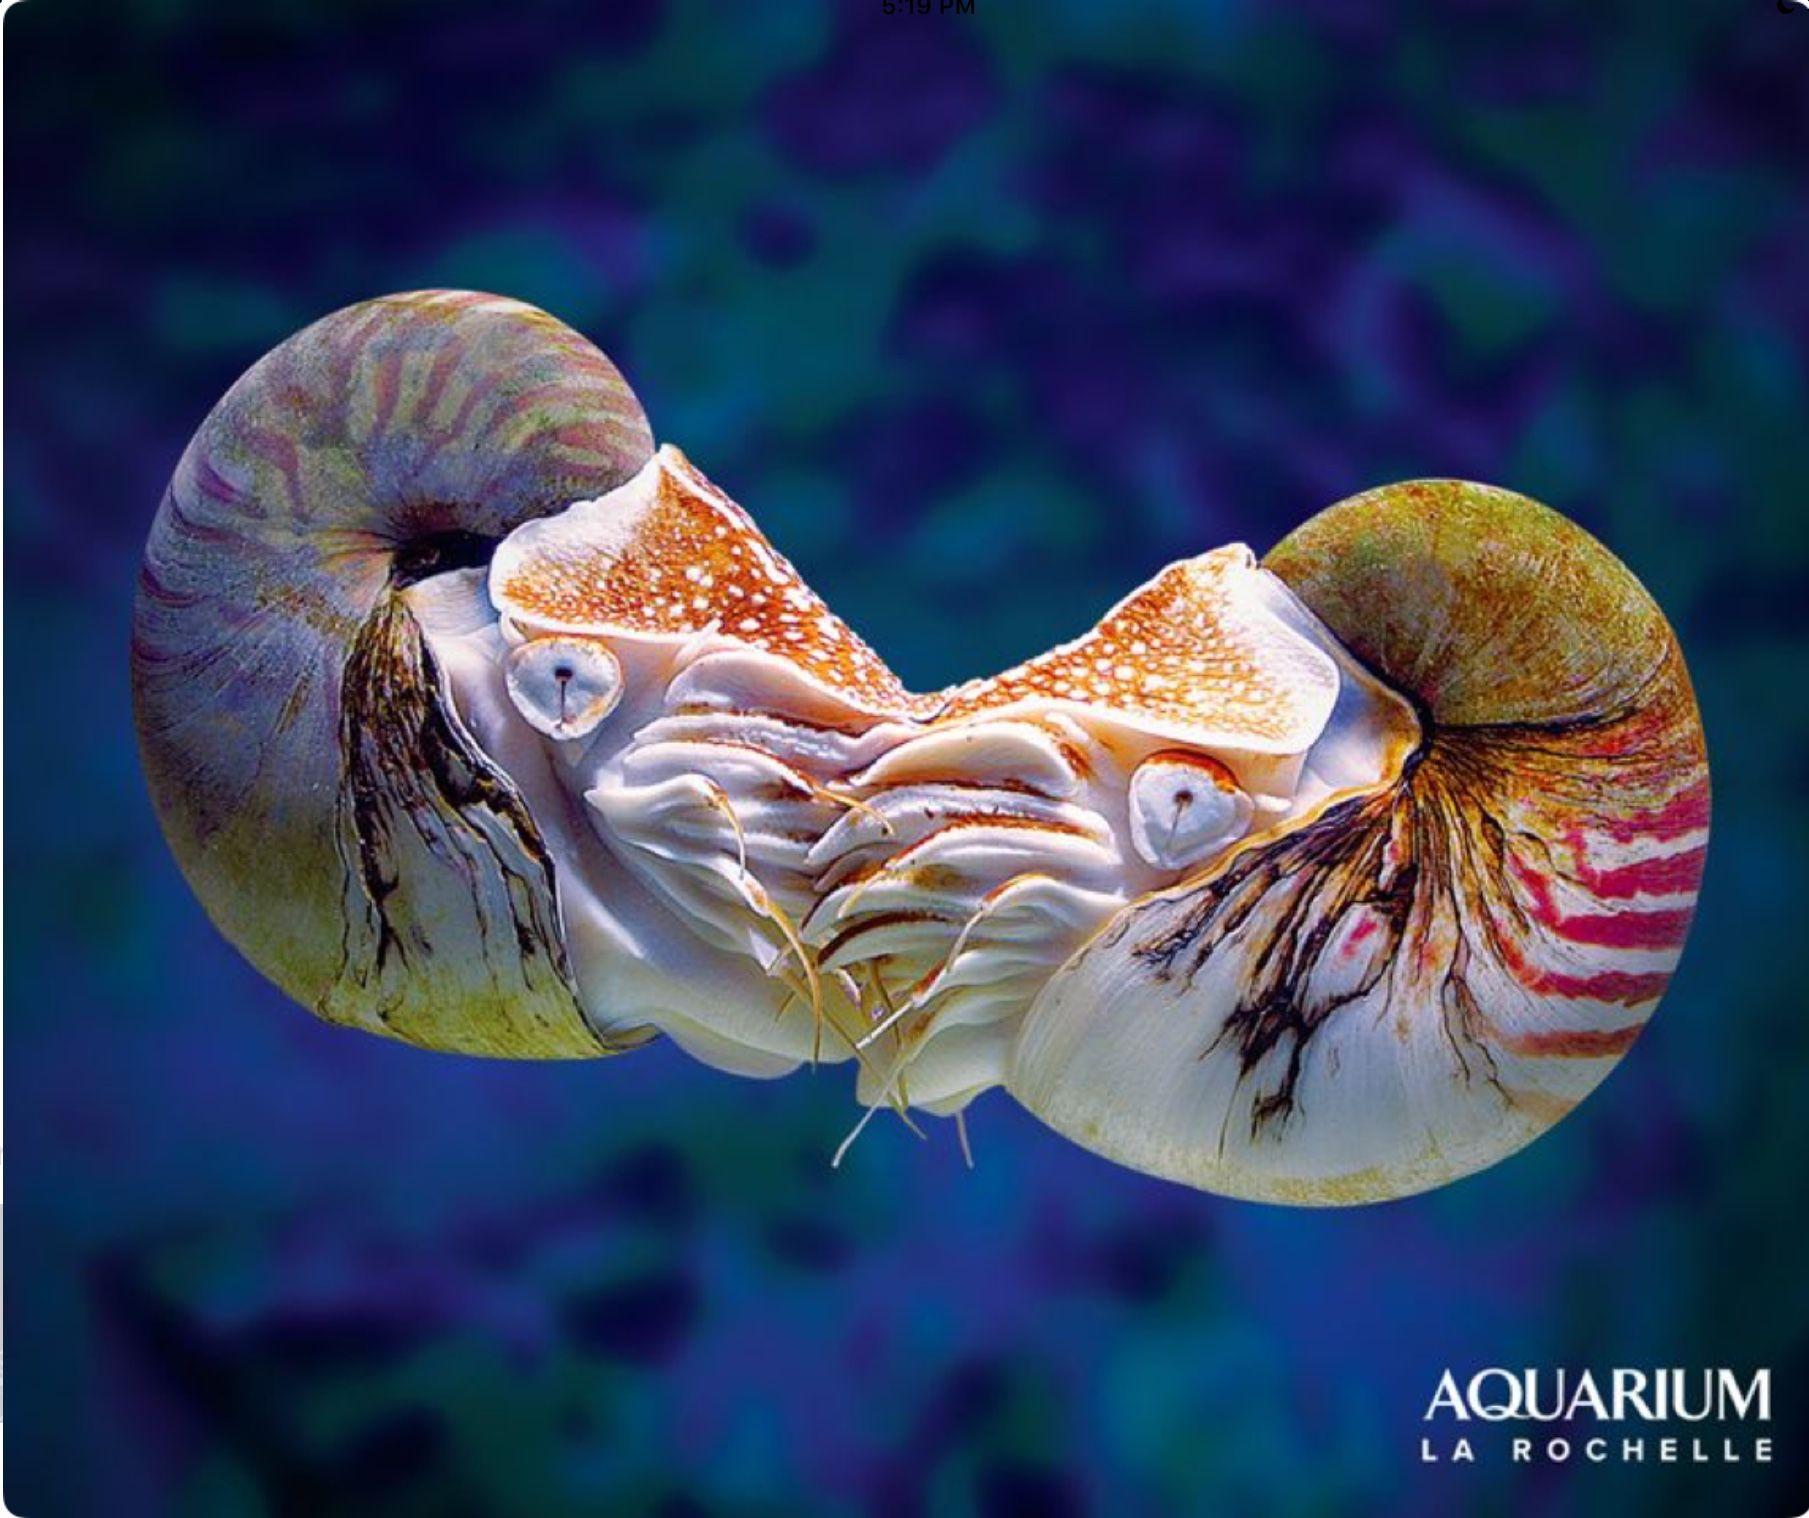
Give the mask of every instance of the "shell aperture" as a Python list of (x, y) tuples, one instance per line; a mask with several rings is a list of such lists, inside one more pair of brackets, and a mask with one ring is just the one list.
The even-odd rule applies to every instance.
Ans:
[[(663, 1031), (697, 1058), (740, 1075), (778, 1076), (807, 1061), (854, 1062), (863, 1104), (953, 1114), (996, 1085), (1072, 1139), (1137, 1168), (1231, 1196), (1316, 1204), (1377, 1200), (1437, 1185), (1493, 1163), (1552, 1124), (1602, 1078), (1644, 1023), (1679, 954), (1706, 847), (1707, 774), (1699, 724), (1675, 639), (1633, 577), (1579, 528), (1521, 496), (1444, 481), (1386, 488), (1322, 512), (1261, 562), (1237, 544), (1170, 566), (1074, 640), (997, 676), (916, 694), (815, 594), (742, 509), (673, 448), (654, 449), (620, 376), (574, 334), (514, 303), (442, 293), (367, 303), (319, 323), (253, 370), (196, 438), (148, 549), (133, 656), (142, 736), (164, 826), (203, 900), (260, 967), (320, 1013), (435, 1047), (528, 1055), (610, 1053)], [(313, 917), (274, 935), (256, 905), (285, 891), (274, 864), (211, 840), (235, 791), (268, 820), (325, 804), (332, 856), (301, 858)], [(258, 574), (351, 610), (272, 626), (266, 659), (213, 684), (219, 627), (266, 625)], [(520, 396), (499, 456), (460, 431), (490, 393)], [(320, 664), (319, 688), (262, 689), (304, 656)], [(218, 750), (238, 732), (265, 763), (244, 780)], [(463, 458), (467, 487), (433, 484), (439, 455)], [(346, 551), (363, 540), (397, 545), (394, 560)], [(203, 713), (225, 691), (240, 726)]]

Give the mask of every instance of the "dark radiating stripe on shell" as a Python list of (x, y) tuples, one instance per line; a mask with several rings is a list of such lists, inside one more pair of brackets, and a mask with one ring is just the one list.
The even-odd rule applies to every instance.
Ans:
[[(342, 998), (386, 1020), (407, 1003), (426, 1003), (411, 1018), (407, 1030), (418, 1041), (496, 1054), (530, 1046), (576, 1054), (606, 1052), (580, 1013), (561, 934), (553, 862), (521, 796), (457, 721), (417, 622), (393, 594), (364, 622), (346, 666), (342, 709), (338, 836), (347, 889), (341, 968), (317, 1010), (332, 1019)], [(460, 984), (460, 994), (438, 998), (421, 994), (450, 978)], [(429, 1020), (436, 1009), (449, 1021), (442, 1031)], [(473, 962), (483, 965), (481, 978), (468, 973)]]
[[(1329, 1018), (1380, 988), (1387, 1006), (1442, 1019), (1451, 1045), (1477, 1078), (1495, 1082), (1495, 1048), (1541, 1057), (1598, 1057), (1625, 1052), (1662, 991), (1671, 966), (1653, 966), (1652, 950), (1673, 961), (1687, 930), (1702, 866), (1701, 848), (1618, 865), (1622, 886), (1646, 869), (1663, 905), (1643, 893), (1596, 894), (1595, 851), (1640, 842), (1671, 845), (1670, 823), (1688, 818), (1706, 826), (1705, 791), (1697, 764), (1676, 764), (1694, 733), (1693, 711), (1671, 713), (1681, 729), (1655, 725), (1648, 710), (1617, 713), (1558, 732), (1516, 727), (1434, 732), (1418, 763), (1383, 793), (1340, 804), (1296, 832), (1239, 854), (1189, 896), (1185, 911), (1146, 937), (1129, 921), (1128, 949), (1159, 978), (1196, 976), (1209, 956), (1234, 943), (1243, 992), (1211, 1043), (1233, 1049), (1248, 1076), (1279, 1048), (1287, 1055), (1284, 1073), (1253, 1105), (1252, 1131), (1283, 1122), (1295, 1106), (1305, 1048)], [(1485, 959), (1502, 966), (1524, 995), (1517, 1008), (1491, 1007), (1481, 973)], [(1667, 820), (1655, 836), (1591, 823), (1622, 809)], [(1354, 983), (1335, 973), (1338, 954), (1363, 961), (1370, 971)], [(1559, 909), (1560, 890), (1594, 901), (1593, 910)], [(1510, 1105), (1516, 1092), (1496, 1081), (1495, 1090)]]
[[(1452, 482), (1425, 482), (1372, 493), (1325, 513), (1276, 550), (1268, 561), (1356, 652), (1427, 711), (1427, 741), (1419, 762), (1391, 789), (1311, 828), (1352, 834), (1336, 846), (1347, 862), (1370, 857), (1359, 837), (1386, 829), (1396, 849), (1372, 886), (1399, 941), (1387, 955), (1390, 1007), (1444, 1018), (1454, 1043), (1473, 1049), (1481, 1069), (1492, 1064), (1491, 1047), (1543, 1058), (1600, 1058), (1625, 1052), (1662, 993), (1688, 930), (1701, 877), (1708, 821), (1707, 753), (1683, 660), (1665, 620), (1635, 579), (1594, 540), (1557, 514), (1511, 493)], [(1482, 963), (1492, 960), (1523, 995), (1517, 1006), (1493, 1005), (1483, 991)], [(1291, 1032), (1310, 1037), (1315, 1009), (1292, 1014)], [(1259, 1040), (1265, 1021), (1248, 1013), (1236, 1036)], [(1293, 943), (1295, 984), (1311, 984)]]

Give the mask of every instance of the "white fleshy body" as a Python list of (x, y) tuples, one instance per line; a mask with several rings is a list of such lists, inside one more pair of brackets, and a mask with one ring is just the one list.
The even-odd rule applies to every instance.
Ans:
[[(861, 1060), (860, 1099), (950, 1114), (1007, 1077), (1027, 1014), (1058, 969), (1128, 903), (1179, 885), (1255, 829), (1276, 829), (1348, 790), (1375, 787), (1413, 740), (1412, 714), (1349, 660), (1280, 583), (1237, 546), (1177, 566), (1113, 610), (1093, 632), (1007, 674), (933, 695), (911, 696), (762, 539), (749, 519), (668, 447), (614, 493), (520, 528), (499, 546), (483, 588), (470, 570), (413, 591), (464, 720), (540, 812), (582, 817), (589, 834), (559, 874), (581, 1000), (605, 1037), (644, 1023), (672, 1035), (693, 1055), (741, 1075), (783, 1074), (804, 1060)], [(580, 729), (561, 717), (588, 667), (612, 704)], [(525, 652), (545, 648), (545, 673), (531, 690), (517, 674)], [(508, 672), (505, 703), (495, 694), (497, 662)], [(462, 620), (431, 609), (462, 598)], [(624, 943), (641, 969), (624, 973)]]

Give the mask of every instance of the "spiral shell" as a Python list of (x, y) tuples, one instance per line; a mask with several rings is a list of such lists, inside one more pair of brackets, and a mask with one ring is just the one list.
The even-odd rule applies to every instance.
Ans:
[(1373, 1201), (1420, 1191), (1492, 1164), (1545, 1130), (1593, 1089), (1636, 1038), (1669, 980), (1690, 922), (1707, 844), (1709, 785), (1701, 723), (1680, 652), (1664, 617), (1630, 572), (1582, 529), (1529, 499), (1480, 485), (1435, 480), (1382, 488), (1332, 507), (1292, 534), (1264, 562), (1361, 662), (1418, 706), (1424, 737), (1398, 771), (1227, 853), (1194, 880), (1129, 907), (1051, 980), (1027, 1019), (1007, 1083), (1019, 1099), (1068, 1136), (1132, 1166), (1233, 1196), (1317, 1204)]
[(266, 355), (219, 402), (183, 454), (152, 527), (140, 579), (130, 656), (142, 760), (162, 827), (192, 887), (222, 931), (264, 973), (318, 1015), (432, 1047), (504, 1055), (595, 1055), (606, 1048), (572, 994), (552, 861), (515, 784), (471, 739), (445, 695), (441, 673), (404, 595), (409, 583), (463, 563), (482, 563), (490, 546), (522, 522), (617, 485), (651, 454), (651, 434), (634, 395), (604, 355), (552, 317), (510, 299), (432, 290), (366, 301), (320, 320)]

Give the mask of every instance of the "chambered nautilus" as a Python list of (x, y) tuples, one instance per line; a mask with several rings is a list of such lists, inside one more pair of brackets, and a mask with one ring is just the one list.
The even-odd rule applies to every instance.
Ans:
[(1260, 558), (1234, 545), (1170, 566), (1078, 637), (1003, 674), (916, 695), (814, 594), (743, 510), (651, 429), (619, 371), (581, 336), (528, 305), (469, 292), (428, 292), (375, 299), (325, 317), (263, 357), (218, 403), (184, 453), (148, 536), (131, 648), (138, 731), (156, 810), (189, 883), (224, 934), (288, 994), (322, 1017), (436, 1049), (510, 1057), (597, 1056), (666, 1034), (699, 1060), (745, 1076), (777, 1076), (810, 1061), (853, 1061), (863, 1106), (949, 1115), (997, 1085), (1066, 1137), (1134, 1168), (1229, 1196), (1303, 1204), (1363, 1203), (1425, 1190), (1497, 1162), (1553, 1124), (1599, 1083), (1640, 1032), (1676, 964), (1698, 890), (1707, 837), (1708, 777), (1700, 720), (1678, 644), (1653, 600), (1607, 549), (1559, 514), (1506, 490), (1447, 480), (1390, 485), (1331, 506)]

